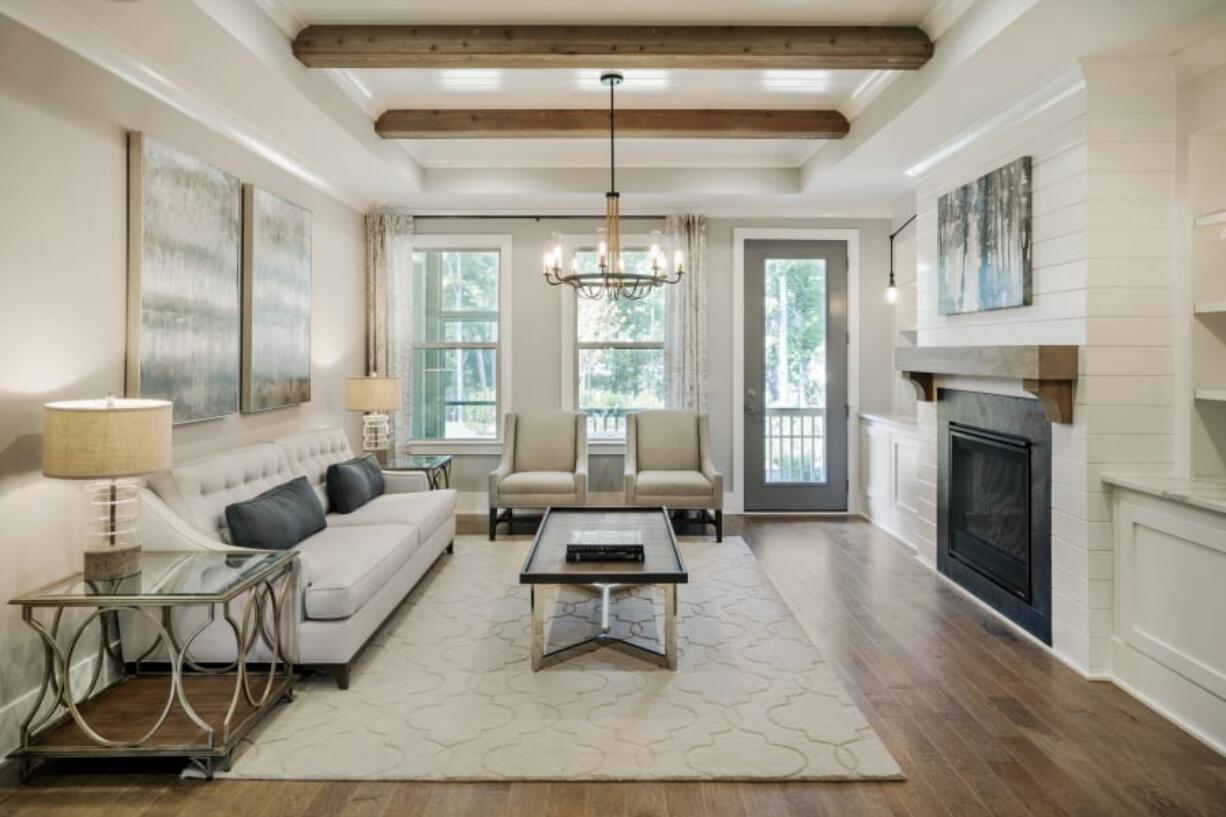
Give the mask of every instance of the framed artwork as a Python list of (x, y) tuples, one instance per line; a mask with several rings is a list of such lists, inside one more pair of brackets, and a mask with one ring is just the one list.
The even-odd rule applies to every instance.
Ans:
[(238, 179), (200, 160), (136, 132), (129, 133), (128, 292), (126, 390), (129, 396), (171, 400), (176, 425), (235, 414), (239, 407), (239, 350), (241, 278), (241, 187)]
[(312, 268), (311, 245), (311, 212), (247, 183), (243, 188), (243, 231), (242, 386), (241, 403), (243, 412), (257, 412), (309, 402), (311, 395), (311, 302)]
[(1031, 157), (1022, 157), (940, 197), (938, 203), (938, 312), (943, 315), (970, 313), (1028, 305), (1032, 302), (1031, 238)]

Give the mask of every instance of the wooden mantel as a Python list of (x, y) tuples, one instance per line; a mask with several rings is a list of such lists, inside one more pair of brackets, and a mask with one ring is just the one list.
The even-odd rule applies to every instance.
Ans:
[(1073, 388), (1078, 376), (1078, 347), (1070, 345), (1028, 345), (1018, 346), (901, 347), (895, 349), (895, 366), (915, 386), (919, 400), (930, 401), (935, 399), (934, 375), (960, 375), (1020, 379), (1025, 390), (1035, 395), (1042, 404), (1045, 416), (1050, 422), (1071, 423), (1073, 411)]

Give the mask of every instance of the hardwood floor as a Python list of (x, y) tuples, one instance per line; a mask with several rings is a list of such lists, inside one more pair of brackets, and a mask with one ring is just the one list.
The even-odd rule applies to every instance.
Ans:
[[(914, 561), (901, 545), (861, 520), (727, 518), (726, 535), (744, 535), (785, 598), (909, 776), (905, 782), (851, 784), (663, 784), (499, 783), (465, 784), (179, 781), (172, 765), (157, 774), (127, 766), (99, 774), (96, 766), (61, 765), (40, 772), (25, 787), (8, 780), (0, 790), (0, 815), (148, 815), (242, 814), (246, 817), (297, 817), (301, 815), (477, 815), (753, 817), (832, 815), (1206, 815), (1226, 814), (1226, 760), (1110, 684), (1087, 682)], [(484, 517), (465, 517), (463, 532), (484, 533)]]

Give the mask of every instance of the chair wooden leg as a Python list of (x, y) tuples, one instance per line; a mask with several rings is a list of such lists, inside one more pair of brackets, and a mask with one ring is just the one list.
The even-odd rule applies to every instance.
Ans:
[(454, 540), (448, 544), (445, 552), (448, 554), (454, 554)]
[(348, 690), (350, 685), (350, 663), (338, 665), (334, 668), (335, 679), (338, 689), (343, 690)]
[(717, 542), (723, 542), (723, 513), (721, 508), (714, 511), (714, 519), (716, 531)]
[(488, 536), (490, 541), (495, 541), (496, 537), (496, 529), (498, 522), (498, 509), (491, 507), (489, 511), (489, 525)]

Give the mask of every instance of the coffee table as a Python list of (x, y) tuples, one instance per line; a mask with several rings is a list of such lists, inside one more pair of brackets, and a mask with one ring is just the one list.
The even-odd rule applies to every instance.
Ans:
[[(688, 583), (688, 573), (677, 545), (667, 510), (663, 508), (549, 508), (546, 512), (520, 574), (520, 583), (531, 586), (532, 666), (534, 671), (600, 647), (609, 646), (669, 669), (677, 669), (677, 584)], [(563, 585), (581, 588), (601, 595), (601, 631), (589, 639), (545, 653), (545, 604), (538, 598), (537, 585)], [(614, 592), (631, 586), (663, 585), (665, 598), (664, 651), (658, 652), (613, 635), (610, 630), (610, 609)], [(565, 550), (578, 531), (624, 531), (637, 531), (644, 547), (644, 562), (595, 562), (567, 563)]]

